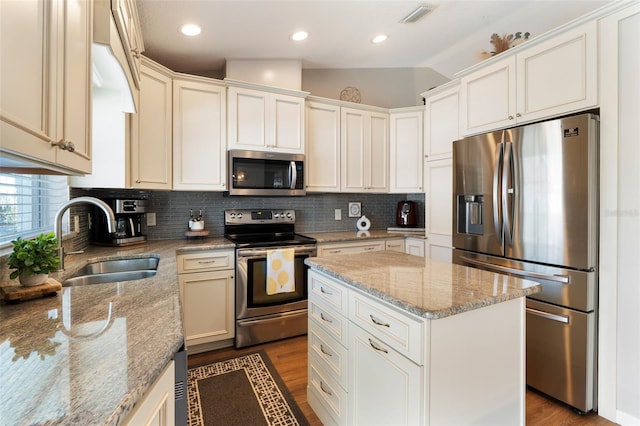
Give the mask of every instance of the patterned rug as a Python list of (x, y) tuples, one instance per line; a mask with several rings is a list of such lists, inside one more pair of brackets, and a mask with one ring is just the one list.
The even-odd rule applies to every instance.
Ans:
[(260, 351), (234, 358), (188, 369), (188, 384), (189, 426), (205, 426), (222, 425), (226, 426), (277, 425), (308, 425), (308, 422), (295, 402), (264, 351)]

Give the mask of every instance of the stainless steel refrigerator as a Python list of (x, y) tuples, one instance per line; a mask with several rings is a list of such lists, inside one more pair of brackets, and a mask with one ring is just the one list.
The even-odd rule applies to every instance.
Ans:
[(598, 179), (598, 117), (589, 113), (504, 130), (466, 138), (453, 142), (453, 263), (514, 275), (540, 282), (543, 291), (526, 299), (526, 377), (528, 385), (584, 412), (597, 408), (597, 303), (598, 273), (597, 269)]

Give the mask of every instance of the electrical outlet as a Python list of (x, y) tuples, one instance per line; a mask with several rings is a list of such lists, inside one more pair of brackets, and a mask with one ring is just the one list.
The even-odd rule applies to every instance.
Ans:
[(359, 202), (349, 202), (348, 206), (349, 212), (349, 217), (360, 217), (361, 215), (361, 203)]
[(75, 233), (79, 233), (80, 229), (79, 215), (74, 215), (73, 217), (74, 221), (74, 225), (73, 232)]
[(147, 212), (146, 214), (147, 222), (147, 226), (156, 226), (156, 214), (152, 212)]
[(342, 219), (342, 216), (341, 209), (335, 209), (335, 220), (338, 221)]

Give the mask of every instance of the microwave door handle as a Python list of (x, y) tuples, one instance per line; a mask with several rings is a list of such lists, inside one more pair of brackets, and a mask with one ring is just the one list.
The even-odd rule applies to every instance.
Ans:
[(500, 207), (501, 205), (499, 201), (500, 196), (499, 192), (500, 186), (500, 175), (502, 170), (504, 147), (504, 143), (499, 141), (496, 156), (493, 179), (493, 195), (492, 199), (493, 205), (493, 214), (494, 230), (497, 238), (501, 245), (503, 244), (503, 236), (501, 218), (502, 213)]
[(296, 165), (295, 161), (291, 161), (289, 167), (290, 187), (292, 190), (296, 188), (297, 180), (297, 174)]

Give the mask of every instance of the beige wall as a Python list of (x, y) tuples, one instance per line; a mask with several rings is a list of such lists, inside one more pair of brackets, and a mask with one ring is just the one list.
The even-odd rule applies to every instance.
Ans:
[(360, 91), (362, 104), (371, 105), (388, 108), (416, 106), (423, 104), (421, 93), (447, 82), (449, 79), (429, 68), (378, 68), (374, 69), (302, 69), (302, 90), (307, 91), (316, 96), (334, 99), (340, 99), (340, 92), (347, 86), (355, 87)]

